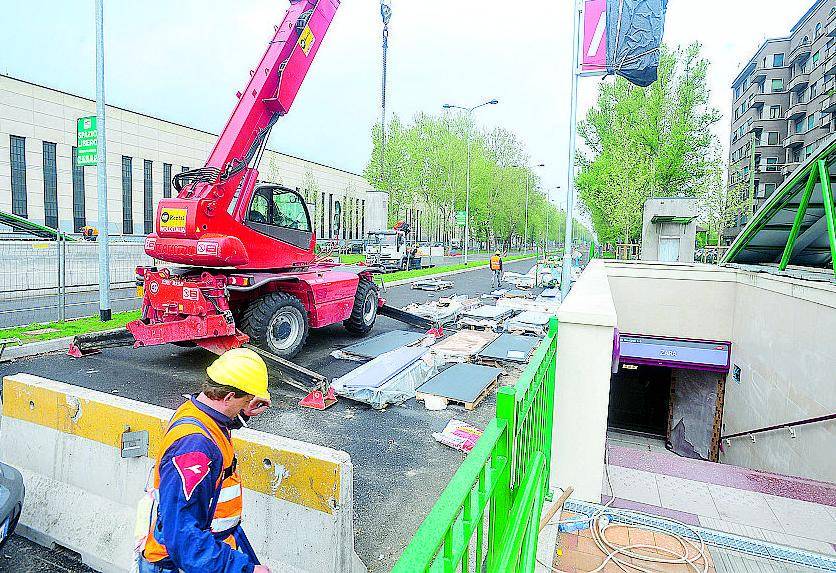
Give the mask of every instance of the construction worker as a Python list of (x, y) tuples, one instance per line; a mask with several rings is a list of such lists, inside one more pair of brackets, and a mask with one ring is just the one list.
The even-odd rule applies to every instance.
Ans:
[(492, 288), (499, 288), (501, 281), (501, 277), (503, 268), (503, 264), (502, 259), (500, 255), (500, 251), (496, 250), (494, 254), (490, 259), (490, 263), (489, 265), (492, 272)]
[(193, 396), (174, 413), (162, 442), (153, 475), (153, 506), (148, 517), (150, 529), (138, 559), (139, 573), (181, 572), (186, 573), (270, 573), (269, 568), (260, 564), (241, 526), (242, 500), (242, 482), (237, 470), (237, 462), (230, 431), (241, 427), (244, 419), (260, 414), (270, 406), (266, 365), (259, 355), (249, 349), (237, 348), (225, 352), (207, 368), (207, 378), (200, 393)]

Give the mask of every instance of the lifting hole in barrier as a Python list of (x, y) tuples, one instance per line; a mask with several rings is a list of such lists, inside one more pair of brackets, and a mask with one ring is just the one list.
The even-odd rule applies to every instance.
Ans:
[(29, 405), (30, 410), (34, 410), (35, 406), (35, 405), (34, 401), (30, 400)]
[(267, 458), (266, 457), (263, 461), (263, 466), (264, 464), (265, 469), (270, 470), (272, 469), (273, 464), (271, 460)]

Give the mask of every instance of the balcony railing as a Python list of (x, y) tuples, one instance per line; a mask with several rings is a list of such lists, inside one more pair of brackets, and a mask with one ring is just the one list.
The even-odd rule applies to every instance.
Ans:
[(836, 94), (827, 96), (823, 99), (821, 111), (829, 113), (836, 111)]
[(810, 55), (811, 49), (811, 43), (809, 39), (805, 40), (807, 41), (802, 40), (791, 49), (789, 55), (789, 64), (791, 65), (798, 59), (802, 59)]
[(793, 172), (800, 166), (800, 162), (796, 161), (791, 161), (784, 164), (781, 171), (785, 178)]
[(805, 116), (807, 112), (808, 102), (797, 102), (791, 104), (787, 111), (786, 116), (787, 119), (796, 119)]
[(790, 80), (788, 86), (788, 91), (801, 91), (805, 89), (809, 84), (810, 75), (809, 72), (802, 72), (797, 74), (792, 78)]
[(784, 141), (784, 147), (793, 147), (799, 145), (803, 145), (804, 141), (805, 131), (800, 133), (793, 133), (787, 136)]

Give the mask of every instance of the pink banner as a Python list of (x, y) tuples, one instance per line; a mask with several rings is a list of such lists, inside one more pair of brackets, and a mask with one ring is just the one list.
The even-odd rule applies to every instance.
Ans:
[(581, 56), (581, 67), (583, 71), (601, 71), (606, 70), (606, 55), (607, 43), (606, 22), (607, 0), (586, 0), (583, 14), (584, 18), (583, 52)]

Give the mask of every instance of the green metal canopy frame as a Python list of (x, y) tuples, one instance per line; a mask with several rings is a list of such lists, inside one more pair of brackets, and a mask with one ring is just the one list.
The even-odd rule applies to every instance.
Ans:
[(780, 270), (785, 270), (789, 264), (811, 267), (832, 267), (836, 278), (836, 226), (834, 200), (832, 184), (833, 173), (836, 169), (836, 136), (830, 138), (820, 151), (807, 159), (793, 174), (764, 204), (734, 241), (723, 259), (722, 263), (769, 264), (778, 264)]

